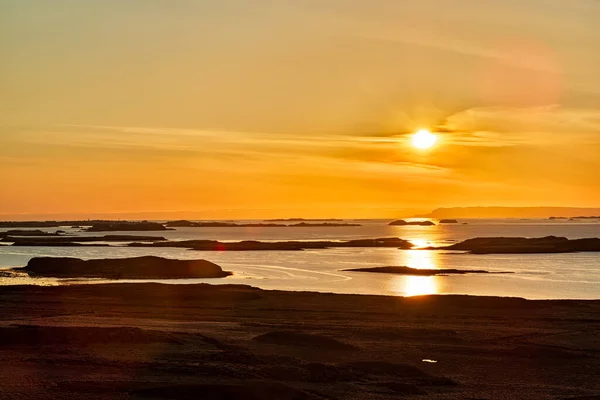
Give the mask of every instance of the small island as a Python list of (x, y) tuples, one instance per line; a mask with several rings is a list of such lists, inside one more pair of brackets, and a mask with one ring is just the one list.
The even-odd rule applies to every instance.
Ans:
[(458, 224), (459, 222), (455, 219), (442, 219), (438, 222), (441, 224)]
[(435, 226), (436, 224), (431, 221), (427, 220), (411, 221), (400, 220), (396, 220), (388, 224), (391, 226)]
[(119, 259), (103, 259), (85, 260), (74, 258), (37, 257), (30, 260), (26, 267), (13, 269), (17, 271), (24, 272), (33, 277), (80, 278), (125, 279), (176, 279), (221, 278), (232, 275), (231, 271), (223, 271), (221, 267), (211, 262), (204, 260), (176, 260), (150, 256)]
[(600, 252), (600, 238), (570, 239), (563, 237), (550, 236), (539, 238), (509, 237), (486, 237), (469, 239), (453, 245), (445, 247), (439, 247), (435, 249), (468, 251), (473, 254), (517, 254), (540, 253), (559, 253), (582, 252)]
[[(424, 269), (412, 268), (405, 266), (389, 266), (387, 267), (361, 268), (353, 269), (346, 269), (341, 271), (354, 272), (360, 272), (377, 273), (392, 274), (416, 276), (428, 276), (451, 275), (478, 274), (488, 274), (495, 273), (483, 270), (469, 270), (447, 269)], [(494, 272), (497, 274), (500, 273), (504, 274), (512, 272)]]

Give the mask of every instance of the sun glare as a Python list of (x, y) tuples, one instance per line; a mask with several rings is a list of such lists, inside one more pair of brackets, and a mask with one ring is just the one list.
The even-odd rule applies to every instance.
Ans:
[(412, 143), (414, 147), (421, 149), (427, 149), (433, 147), (436, 143), (438, 139), (436, 135), (425, 129), (422, 129), (413, 134), (412, 139)]

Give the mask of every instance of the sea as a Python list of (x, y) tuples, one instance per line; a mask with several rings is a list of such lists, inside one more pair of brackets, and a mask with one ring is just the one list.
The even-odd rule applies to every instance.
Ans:
[[(24, 274), (2, 273), (12, 268), (25, 266), (32, 257), (73, 257), (85, 259), (133, 257), (151, 255), (175, 259), (207, 259), (234, 273), (230, 277), (218, 279), (147, 280), (134, 282), (159, 282), (167, 284), (192, 284), (197, 283), (249, 285), (269, 290), (310, 291), (335, 293), (402, 296), (437, 294), (457, 294), (518, 297), (530, 299), (600, 299), (600, 253), (532, 254), (477, 255), (445, 250), (402, 250), (394, 248), (335, 248), (318, 250), (282, 251), (218, 252), (171, 248), (129, 248), (126, 243), (110, 243), (110, 247), (18, 247), (5, 244), (0, 246), (0, 285), (53, 285), (110, 283), (110, 280), (67, 280), (29, 277)], [(435, 226), (389, 226), (390, 220), (344, 220), (343, 222), (361, 224), (355, 227), (303, 227), (269, 228), (265, 227), (179, 228), (170, 231), (150, 232), (112, 232), (92, 233), (69, 227), (41, 229), (50, 232), (60, 229), (70, 234), (82, 236), (101, 236), (109, 234), (163, 236), (170, 240), (206, 239), (224, 241), (256, 240), (263, 241), (305, 240), (343, 240), (367, 238), (397, 237), (411, 241), (418, 247), (450, 245), (466, 239), (478, 237), (527, 237), (562, 236), (570, 239), (600, 237), (600, 220), (490, 219), (461, 219), (458, 224), (439, 224)], [(476, 274), (422, 277), (342, 271), (346, 269), (405, 265), (412, 268), (441, 269), (476, 269), (509, 274)], [(230, 221), (239, 223), (260, 222), (256, 221)]]

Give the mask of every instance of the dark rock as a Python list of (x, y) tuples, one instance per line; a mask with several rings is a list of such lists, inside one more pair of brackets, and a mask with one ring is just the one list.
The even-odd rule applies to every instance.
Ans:
[(0, 237), (16, 236), (21, 237), (28, 237), (32, 236), (35, 237), (39, 237), (58, 236), (60, 232), (65, 233), (62, 231), (58, 231), (55, 233), (46, 232), (39, 230), (8, 230), (10, 231), (0, 232)]
[(443, 219), (438, 222), (441, 224), (458, 224), (459, 222), (455, 219)]
[(534, 253), (557, 253), (580, 252), (596, 252), (600, 251), (600, 238), (577, 239), (571, 240), (564, 237), (549, 236), (540, 238), (506, 237), (487, 237), (470, 239), (447, 247), (439, 248), (449, 250), (459, 250), (468, 251), (474, 254), (511, 254)]
[(435, 226), (436, 224), (431, 221), (427, 220), (413, 221), (397, 220), (390, 223), (388, 224), (391, 226)]
[(26, 267), (16, 269), (27, 273), (32, 276), (54, 277), (61, 278), (94, 278), (117, 279), (174, 279), (197, 278), (222, 278), (232, 274), (223, 270), (217, 265), (205, 260), (175, 260), (149, 256), (135, 258), (83, 260), (74, 258), (56, 258), (44, 257), (31, 259)]
[[(483, 270), (469, 270), (447, 269), (420, 269), (403, 266), (389, 266), (387, 267), (361, 268), (355, 269), (347, 269), (342, 271), (360, 272), (381, 273), (394, 274), (418, 276), (433, 276), (437, 275), (464, 274), (487, 274), (491, 272)], [(510, 272), (502, 272), (506, 274)]]

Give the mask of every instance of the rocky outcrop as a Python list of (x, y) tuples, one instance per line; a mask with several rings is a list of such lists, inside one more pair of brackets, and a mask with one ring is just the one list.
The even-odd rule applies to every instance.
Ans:
[(443, 219), (438, 222), (441, 224), (458, 224), (458, 221), (455, 219)]
[[(475, 274), (488, 274), (493, 272), (482, 270), (469, 270), (447, 269), (420, 269), (403, 266), (389, 266), (387, 267), (361, 268), (355, 269), (346, 269), (341, 271), (378, 273), (393, 274), (417, 276), (454, 275)], [(509, 272), (494, 272), (497, 273), (511, 273)]]
[(231, 272), (223, 271), (220, 266), (205, 260), (176, 260), (150, 256), (136, 258), (83, 260), (75, 258), (58, 258), (44, 257), (31, 259), (26, 267), (14, 269), (36, 277), (79, 278), (130, 279), (176, 279), (199, 278), (221, 278), (231, 275)]
[(388, 224), (391, 226), (435, 226), (436, 224), (431, 221), (427, 220), (413, 221), (397, 220), (390, 223)]
[(506, 237), (488, 237), (469, 239), (456, 244), (438, 249), (468, 251), (474, 254), (512, 254), (535, 253), (557, 253), (580, 252), (600, 252), (600, 238), (576, 239), (570, 240), (564, 237), (549, 236), (540, 238)]

